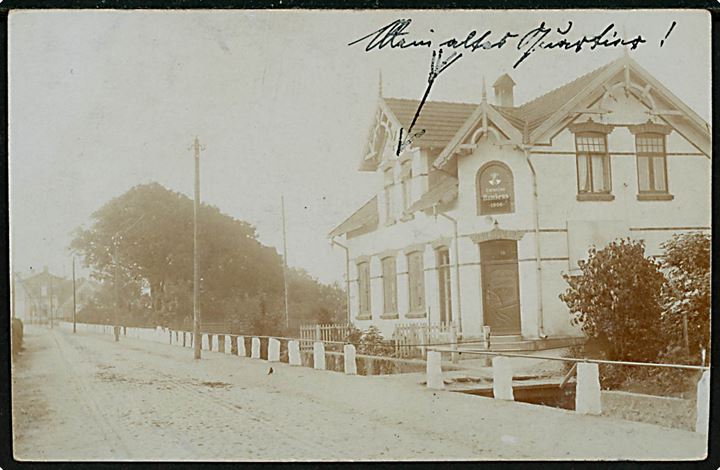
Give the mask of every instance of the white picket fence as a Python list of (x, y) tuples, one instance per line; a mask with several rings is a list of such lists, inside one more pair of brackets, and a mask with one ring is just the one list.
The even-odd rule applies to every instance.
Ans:
[(401, 323), (396, 325), (392, 336), (395, 346), (396, 353), (400, 357), (426, 357), (427, 347), (428, 344), (446, 344), (455, 343), (457, 338), (457, 330), (455, 324), (451, 322), (446, 324)]
[(316, 324), (314, 325), (300, 325), (300, 346), (301, 350), (306, 351), (312, 350), (314, 341), (333, 342), (344, 342), (351, 330), (351, 324)]

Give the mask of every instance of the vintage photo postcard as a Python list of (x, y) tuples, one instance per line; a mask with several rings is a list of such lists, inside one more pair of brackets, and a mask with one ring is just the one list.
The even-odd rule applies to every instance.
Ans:
[(711, 91), (709, 12), (685, 10), (441, 11), (39, 10), (9, 13), (9, 161), (13, 457), (19, 461), (354, 461), (501, 460), (698, 460), (707, 457), (710, 390)]

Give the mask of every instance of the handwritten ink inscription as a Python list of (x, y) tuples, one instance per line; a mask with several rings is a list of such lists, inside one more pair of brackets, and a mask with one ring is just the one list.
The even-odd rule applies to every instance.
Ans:
[[(624, 47), (634, 50), (649, 41), (640, 34), (627, 38), (621, 37), (612, 22), (595, 34), (579, 33), (572, 20), (562, 27), (548, 27), (544, 20), (538, 26), (525, 32), (505, 31), (501, 33), (496, 33), (489, 29), (483, 31), (473, 30), (462, 38), (452, 37), (436, 43), (431, 39), (410, 37), (410, 28), (413, 19), (398, 19), (368, 34), (349, 43), (348, 46), (365, 45), (364, 52), (380, 51), (386, 48), (401, 50), (422, 48), (429, 49), (436, 47), (432, 52), (430, 68), (426, 89), (408, 130), (400, 129), (396, 154), (398, 155), (424, 134), (425, 130), (416, 133), (412, 132), (435, 81), (440, 74), (462, 57), (464, 52), (472, 53), (502, 49), (511, 45), (521, 53), (512, 66), (515, 70), (533, 55), (542, 50), (554, 50), (577, 53), (607, 48)], [(676, 23), (675, 20), (661, 42), (661, 47), (666, 42)], [(451, 51), (450, 55), (443, 60), (443, 51)]]

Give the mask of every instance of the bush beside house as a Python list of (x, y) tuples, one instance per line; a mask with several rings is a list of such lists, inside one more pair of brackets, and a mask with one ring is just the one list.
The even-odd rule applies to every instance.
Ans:
[[(602, 249), (590, 248), (587, 261), (579, 261), (580, 275), (563, 275), (569, 287), (559, 297), (570, 309), (571, 322), (582, 330), (589, 339), (582, 350), (572, 350), (570, 355), (628, 361), (697, 364), (703, 361), (702, 351), (709, 356), (710, 300), (710, 237), (702, 233), (677, 234), (662, 246), (665, 251), (662, 263), (647, 257), (643, 242), (626, 239), (613, 242)], [(697, 371), (612, 365), (602, 365), (601, 380), (604, 388), (622, 388), (626, 390), (665, 393), (680, 395), (686, 394), (697, 380)]]

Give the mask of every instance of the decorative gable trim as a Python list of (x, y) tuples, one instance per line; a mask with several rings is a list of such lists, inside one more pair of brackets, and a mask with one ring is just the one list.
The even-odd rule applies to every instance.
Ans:
[[(440, 168), (449, 162), (459, 150), (473, 150), (477, 145), (478, 140), (492, 132), (498, 140), (508, 139), (506, 143), (519, 146), (523, 143), (523, 134), (495, 109), (488, 104), (483, 80), (483, 88), (482, 101), (434, 161), (432, 167)], [(470, 143), (466, 142), (471, 134)]]

